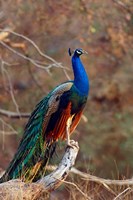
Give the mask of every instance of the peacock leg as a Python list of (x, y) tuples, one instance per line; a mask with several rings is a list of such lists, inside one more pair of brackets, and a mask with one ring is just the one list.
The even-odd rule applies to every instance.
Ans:
[(72, 146), (70, 142), (70, 127), (72, 123), (72, 118), (70, 118), (67, 120), (66, 127), (66, 136), (67, 142), (67, 146)]

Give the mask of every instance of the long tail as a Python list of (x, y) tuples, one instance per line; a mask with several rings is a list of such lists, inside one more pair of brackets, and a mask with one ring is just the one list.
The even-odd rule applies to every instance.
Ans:
[[(34, 182), (41, 178), (45, 173), (46, 169), (45, 169), (47, 164), (49, 161), (49, 160), (53, 155), (55, 151), (56, 145), (56, 143), (52, 143), (51, 145), (47, 145), (44, 153), (41, 154), (41, 156), (37, 157), (39, 155), (32, 155), (30, 159), (29, 156), (28, 151), (26, 157), (21, 157), (23, 156), (18, 157), (19, 153), (19, 148), (13, 159), (9, 165), (3, 176), (0, 179), (0, 183), (2, 183), (8, 181), (12, 179), (16, 179), (18, 178), (22, 180), (23, 181), (30, 182)], [(26, 160), (27, 160), (26, 165), (24, 165)]]

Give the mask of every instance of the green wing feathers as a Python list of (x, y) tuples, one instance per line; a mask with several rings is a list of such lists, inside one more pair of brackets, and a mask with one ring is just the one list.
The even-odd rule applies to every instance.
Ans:
[[(42, 132), (43, 121), (48, 109), (48, 103), (50, 96), (49, 94), (48, 96), (41, 101), (36, 107), (31, 116), (25, 128), (25, 130), (24, 134), (17, 151), (15, 155), (8, 168), (3, 176), (0, 180), (0, 182), (7, 181), (11, 179), (17, 178), (21, 178), (25, 180), (29, 179), (29, 180), (34, 178), (32, 174), (33, 174), (32, 170), (34, 167), (36, 163), (41, 162), (41, 165), (45, 165), (48, 160), (50, 152), (54, 149), (55, 145), (56, 144), (47, 144), (49, 143), (43, 144), (45, 143)], [(47, 148), (48, 149), (50, 150), (48, 152)], [(45, 149), (44, 147), (45, 144)]]
[[(60, 133), (63, 134), (66, 125), (66, 121), (69, 116), (63, 113), (69, 106), (70, 89), (73, 83), (72, 82), (68, 82), (61, 85), (56, 88), (45, 97), (36, 107), (34, 111), (33, 111), (25, 128), (24, 134), (17, 151), (13, 159), (10, 164), (5, 173), (0, 180), (2, 182), (17, 178), (20, 178), (25, 181), (35, 181), (39, 179), (43, 175), (45, 171), (45, 167), (49, 160), (52, 156), (55, 150), (56, 145), (56, 141), (60, 138)], [(65, 97), (65, 102), (64, 100)]]

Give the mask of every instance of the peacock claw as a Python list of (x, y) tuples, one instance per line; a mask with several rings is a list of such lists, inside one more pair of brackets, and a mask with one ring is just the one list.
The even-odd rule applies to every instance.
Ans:
[(74, 147), (71, 143), (71, 139), (68, 144), (68, 141), (67, 144), (67, 148), (74, 148)]
[(67, 121), (66, 128), (66, 136), (67, 142), (67, 146), (71, 146), (70, 137), (70, 128), (72, 121), (72, 119), (70, 117)]
[(74, 148), (72, 149), (76, 148), (79, 149), (79, 147), (78, 142), (77, 142), (74, 140), (70, 140), (70, 141), (69, 145), (67, 142), (67, 147), (65, 148)]

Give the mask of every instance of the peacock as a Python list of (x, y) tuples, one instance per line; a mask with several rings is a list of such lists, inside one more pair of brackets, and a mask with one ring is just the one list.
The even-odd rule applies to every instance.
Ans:
[(69, 55), (73, 57), (71, 59), (74, 76), (74, 80), (65, 82), (61, 84), (56, 87), (45, 97), (36, 105), (35, 109), (32, 113), (25, 128), (23, 136), (21, 140), (17, 151), (4, 174), (0, 179), (0, 183), (8, 181), (12, 179), (18, 178), (26, 182), (34, 182), (41, 178), (45, 173), (45, 169), (50, 159), (54, 153), (56, 148), (56, 144), (59, 139), (66, 140), (68, 145), (70, 145), (70, 136), (77, 126), (79, 122), (88, 98), (89, 90), (89, 79), (80, 58), (81, 55), (87, 53), (87, 52), (80, 48), (77, 49), (72, 52), (69, 48)]

